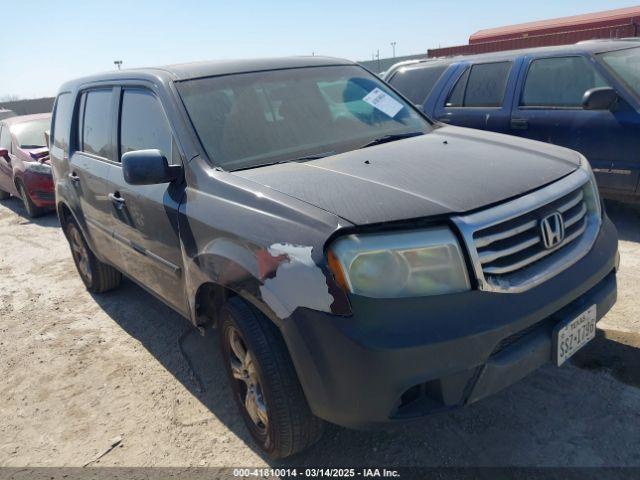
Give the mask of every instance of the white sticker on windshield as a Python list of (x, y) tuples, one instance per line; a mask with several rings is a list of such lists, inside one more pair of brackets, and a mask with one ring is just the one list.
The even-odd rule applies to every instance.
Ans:
[(364, 97), (363, 100), (392, 118), (403, 108), (403, 105), (383, 91), (377, 87)]

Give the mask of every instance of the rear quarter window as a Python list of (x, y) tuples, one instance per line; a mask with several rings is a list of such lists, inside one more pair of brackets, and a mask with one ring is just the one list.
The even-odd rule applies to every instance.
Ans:
[(70, 130), (71, 126), (71, 120), (73, 112), (73, 95), (69, 93), (61, 93), (57, 99), (51, 128), (52, 142), (53, 145), (64, 150), (68, 150)]
[(389, 83), (409, 99), (412, 103), (420, 105), (424, 103), (448, 66), (446, 65), (436, 65), (418, 68), (406, 69), (402, 69), (393, 76)]

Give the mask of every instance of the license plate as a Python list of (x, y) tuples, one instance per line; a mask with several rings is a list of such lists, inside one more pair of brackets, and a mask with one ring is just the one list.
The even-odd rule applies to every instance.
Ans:
[(595, 337), (596, 331), (596, 323), (597, 317), (595, 304), (588, 309), (556, 330), (555, 339), (556, 365), (560, 366), (578, 350)]

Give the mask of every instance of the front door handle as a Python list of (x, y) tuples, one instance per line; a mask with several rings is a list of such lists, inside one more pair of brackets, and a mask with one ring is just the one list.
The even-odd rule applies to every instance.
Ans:
[(69, 179), (73, 182), (75, 183), (79, 183), (80, 179), (80, 177), (74, 172), (72, 172), (68, 174)]
[(124, 208), (125, 204), (126, 203), (124, 198), (122, 198), (118, 192), (114, 193), (109, 193), (108, 196), (109, 200), (113, 203), (116, 208), (120, 210)]
[(528, 121), (526, 118), (512, 118), (511, 121), (511, 128), (515, 130), (527, 130), (529, 126)]

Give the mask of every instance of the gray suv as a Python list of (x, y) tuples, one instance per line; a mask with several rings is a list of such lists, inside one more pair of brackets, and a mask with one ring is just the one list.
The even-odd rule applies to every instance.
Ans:
[(617, 234), (602, 207), (590, 168), (584, 156), (565, 148), (497, 134), (434, 124), (398, 93), (364, 68), (341, 59), (312, 57), (265, 60), (210, 62), (107, 73), (64, 83), (56, 99), (51, 135), (57, 211), (80, 275), (89, 290), (98, 293), (116, 288), (125, 274), (199, 327), (216, 326), (234, 395), (253, 438), (270, 457), (286, 457), (309, 446), (319, 438), (325, 421), (359, 429), (404, 421), (479, 400), (515, 382), (548, 361), (560, 365), (595, 335), (596, 324), (616, 300)]

